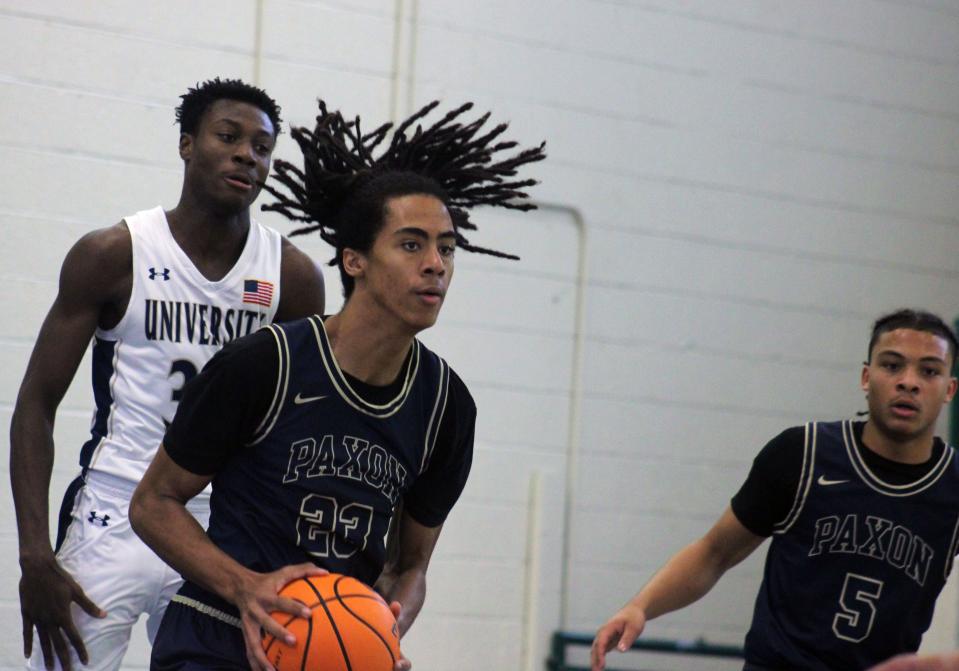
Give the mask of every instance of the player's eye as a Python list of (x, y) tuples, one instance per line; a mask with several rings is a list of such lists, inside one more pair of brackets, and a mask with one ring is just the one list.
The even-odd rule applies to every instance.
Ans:
[(218, 137), (225, 142), (233, 142), (236, 138), (235, 134), (230, 133), (222, 132), (217, 134)]
[(888, 361), (880, 363), (880, 367), (892, 372), (899, 370), (902, 366), (897, 362)]
[(447, 257), (452, 257), (455, 252), (455, 245), (441, 245), (439, 249), (442, 256)]
[(938, 368), (928, 367), (923, 369), (923, 374), (929, 377), (934, 377), (939, 375), (942, 373)]
[(406, 240), (401, 243), (401, 247), (405, 250), (410, 252), (414, 252), (420, 250), (420, 245), (418, 241), (414, 240)]

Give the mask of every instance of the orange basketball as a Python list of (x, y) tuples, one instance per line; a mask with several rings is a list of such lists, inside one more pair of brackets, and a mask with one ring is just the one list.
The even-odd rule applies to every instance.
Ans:
[(296, 637), (296, 643), (291, 646), (267, 633), (262, 642), (267, 659), (279, 671), (391, 671), (400, 655), (397, 624), (387, 604), (380, 595), (356, 579), (339, 574), (329, 574), (294, 580), (283, 587), (279, 594), (303, 603), (312, 610), (311, 618), (307, 619), (279, 611), (271, 613), (273, 618)]

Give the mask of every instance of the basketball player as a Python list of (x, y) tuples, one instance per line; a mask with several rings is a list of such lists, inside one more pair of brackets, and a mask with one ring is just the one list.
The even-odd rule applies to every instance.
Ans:
[[(180, 127), (179, 151), (185, 166), (178, 206), (166, 213), (159, 207), (126, 217), (119, 224), (85, 235), (68, 253), (62, 265), (58, 295), (42, 326), (19, 393), (11, 428), (11, 476), (19, 531), (24, 649), (30, 668), (52, 667), (56, 658), (64, 669), (76, 668), (78, 661), (95, 669), (118, 669), (127, 647), (133, 623), (144, 613), (148, 615), (147, 630), (151, 641), (167, 603), (182, 581), (134, 535), (126, 518), (129, 500), (161, 440), (166, 422), (171, 420), (183, 386), (223, 344), (271, 322), (323, 312), (323, 277), (314, 263), (275, 232), (251, 220), (249, 210), (268, 174), (280, 122), (280, 109), (263, 91), (239, 81), (214, 79), (188, 91), (176, 111)], [(74, 375), (93, 336), (93, 382), (96, 407), (90, 437), (80, 452), (81, 474), (71, 486), (62, 506), (56, 555), (49, 542), (48, 494), (54, 451), (52, 432), (56, 410)], [(190, 508), (204, 524), (208, 502), (199, 496)], [(40, 645), (33, 649), (33, 629)]]
[(931, 619), (935, 601), (953, 564), (959, 527), (959, 469), (954, 448), (934, 436), (936, 418), (956, 392), (957, 381), (951, 374), (957, 351), (956, 336), (940, 318), (926, 312), (903, 310), (881, 317), (874, 326), (860, 382), (868, 400), (869, 420), (819, 423), (788, 429), (768, 443), (756, 458), (748, 478), (717, 523), (704, 536), (675, 555), (632, 600), (599, 629), (591, 651), (592, 671), (602, 670), (609, 649), (628, 650), (648, 620), (694, 602), (706, 594), (727, 570), (742, 560), (772, 535), (764, 576), (745, 643), (746, 669), (863, 669), (899, 653), (915, 651)]
[[(290, 641), (290, 634), (268, 616), (274, 609), (308, 617), (303, 605), (276, 596), (285, 581), (307, 572), (338, 571), (379, 587), (397, 616), (400, 635), (407, 631), (424, 602), (426, 570), (446, 516), (462, 491), (471, 465), (475, 408), (467, 388), (446, 363), (414, 337), (436, 321), (453, 276), (455, 248), (494, 253), (469, 244), (462, 232), (476, 228), (468, 219), (468, 207), (483, 203), (530, 210), (521, 189), (533, 181), (506, 181), (520, 165), (543, 158), (542, 146), (493, 163), (493, 154), (516, 143), (492, 143), (507, 126), (480, 133), (486, 117), (465, 125), (455, 121), (470, 105), (454, 110), (428, 129), (405, 132), (437, 104), (429, 105), (401, 125), (380, 158), (371, 158), (390, 125), (361, 137), (358, 121), (348, 122), (322, 104), (315, 132), (299, 129), (293, 133), (304, 152), (304, 171), (278, 161), (280, 180), (294, 194), (272, 207), (295, 219), (306, 220), (334, 247), (347, 302), (339, 313), (271, 327), (223, 349), (189, 387), (161, 447), (134, 495), (130, 512), (135, 531), (188, 580), (165, 615), (152, 655), (151, 669), (271, 669), (261, 648), (261, 629)], [(187, 514), (186, 503), (213, 480), (209, 535)], [(396, 562), (384, 567), (385, 539), (396, 501), (404, 497)], [(400, 659), (395, 669), (409, 668), (408, 660)]]

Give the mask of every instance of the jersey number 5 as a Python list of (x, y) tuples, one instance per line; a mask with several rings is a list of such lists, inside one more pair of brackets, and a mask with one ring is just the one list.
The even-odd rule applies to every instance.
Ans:
[(362, 504), (352, 503), (339, 508), (335, 498), (313, 494), (309, 494), (301, 501), (300, 514), (297, 524), (298, 545), (314, 556), (326, 558), (332, 555), (338, 558), (347, 558), (365, 548), (367, 539), (371, 529), (373, 514), (373, 508)]
[(833, 622), (833, 631), (838, 638), (857, 643), (863, 641), (871, 632), (876, 612), (876, 603), (879, 598), (884, 584), (877, 580), (856, 574), (848, 573), (845, 578), (843, 589), (839, 598), (840, 612), (836, 613)]

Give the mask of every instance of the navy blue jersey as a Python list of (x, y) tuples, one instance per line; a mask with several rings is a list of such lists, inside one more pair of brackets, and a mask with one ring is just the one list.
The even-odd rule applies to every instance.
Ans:
[[(424, 526), (439, 526), (463, 489), (471, 463), (475, 407), (465, 386), (442, 359), (414, 339), (398, 378), (388, 387), (367, 386), (339, 369), (320, 317), (313, 317), (264, 329), (225, 347), (189, 385), (163, 444), (173, 461), (191, 472), (213, 474), (209, 536), (214, 544), (244, 566), (259, 572), (269, 572), (291, 564), (312, 562), (333, 572), (343, 573), (373, 585), (385, 562), (385, 540), (396, 503), (402, 496), (405, 511)], [(188, 581), (174, 600), (174, 609), (182, 605), (232, 621), (236, 613), (230, 604)]]
[(905, 484), (891, 484), (880, 479), (860, 455), (852, 422), (813, 423), (806, 426), (801, 478), (794, 503), (787, 517), (775, 526), (752, 622), (745, 644), (747, 662), (765, 667), (819, 670), (864, 669), (896, 654), (916, 650), (932, 618), (935, 601), (951, 569), (957, 549), (957, 524), (959, 520), (959, 469), (952, 446), (946, 446), (937, 463), (920, 478)]
[(373, 405), (359, 396), (346, 379), (334, 359), (321, 320), (314, 318), (272, 327), (281, 361), (273, 406), (247, 446), (235, 452), (213, 479), (209, 536), (215, 544), (249, 569), (265, 572), (309, 560), (333, 572), (349, 574), (371, 585), (379, 575), (385, 558), (385, 539), (395, 503), (429, 462), (446, 401), (450, 372), (445, 362), (415, 340), (404, 366), (399, 394), (385, 403)]

